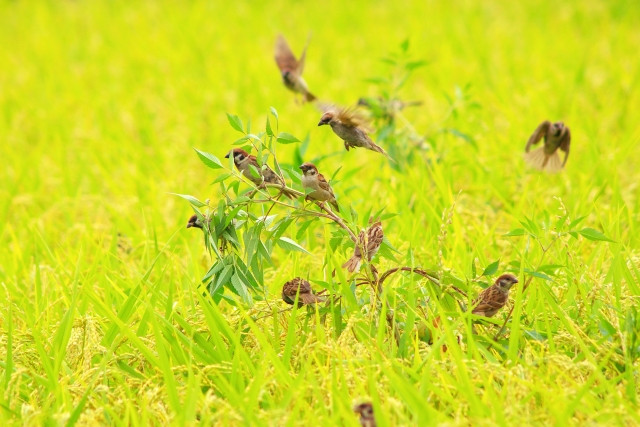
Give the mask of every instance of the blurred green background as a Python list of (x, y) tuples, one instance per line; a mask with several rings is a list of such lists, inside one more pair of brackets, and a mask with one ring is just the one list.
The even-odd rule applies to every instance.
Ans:
[[(292, 425), (357, 423), (350, 400), (372, 395), (381, 425), (403, 424), (636, 423), (638, 361), (626, 359), (627, 369), (621, 373), (610, 367), (615, 342), (627, 349), (623, 320), (638, 298), (638, 181), (640, 8), (635, 1), (586, 1), (577, 2), (367, 1), (335, 2), (17, 1), (0, 3), (0, 283), (0, 379), (4, 386), (0, 416), (16, 424), (66, 423), (179, 424), (200, 420), (207, 423)], [(524, 308), (535, 318), (553, 317), (557, 339), (532, 344), (508, 362), (463, 353), (437, 357), (416, 342), (414, 355), (402, 360), (387, 349), (372, 350), (352, 338), (317, 337), (288, 344), (295, 360), (278, 366), (281, 347), (268, 348), (254, 329), (237, 334), (247, 339), (213, 366), (192, 355), (190, 348), (178, 339), (183, 356), (154, 329), (154, 315), (172, 319), (172, 309), (204, 335), (212, 334), (198, 299), (197, 284), (210, 263), (199, 235), (183, 229), (192, 209), (171, 191), (216, 200), (218, 188), (209, 184), (217, 176), (200, 163), (192, 146), (223, 157), (238, 134), (227, 125), (226, 111), (262, 127), (271, 105), (280, 112), (280, 129), (311, 140), (308, 157), (337, 153), (322, 162), (323, 170), (361, 171), (333, 188), (358, 211), (381, 208), (402, 214), (384, 226), (388, 239), (405, 253), (411, 247), (417, 265), (442, 267), (468, 278), (474, 259), (479, 266), (519, 259), (528, 243), (502, 237), (527, 217), (554, 216), (563, 204), (573, 219), (585, 215), (584, 226), (599, 229), (617, 244), (571, 240), (548, 255), (566, 268), (553, 286), (575, 288), (560, 304), (573, 322), (570, 328), (557, 311), (550, 315), (530, 292)], [(401, 173), (388, 167), (384, 158), (357, 150), (347, 153), (330, 129), (316, 127), (320, 113), (309, 105), (299, 105), (281, 83), (272, 55), (276, 34), (283, 32), (298, 55), (311, 32), (304, 76), (312, 92), (322, 100), (350, 106), (362, 95), (376, 96), (376, 87), (365, 79), (389, 72), (380, 59), (409, 39), (411, 57), (428, 61), (401, 90), (404, 98), (424, 103), (404, 113), (418, 133), (429, 136), (433, 163), (413, 163)], [(565, 172), (546, 176), (525, 168), (521, 153), (531, 132), (544, 119), (565, 121), (572, 130), (572, 150)], [(282, 282), (296, 273), (322, 279), (322, 240), (308, 243), (316, 258), (279, 251), (267, 285), (275, 302)], [(221, 306), (217, 316), (233, 331), (242, 317), (230, 306)], [(278, 148), (282, 162), (293, 163), (294, 146)], [(456, 92), (465, 94), (452, 115), (447, 113)], [(438, 130), (455, 129), (471, 137), (473, 143)], [(442, 226), (443, 211), (453, 210), (451, 224)], [(609, 324), (614, 329), (608, 337), (596, 335)], [(283, 340), (290, 340), (284, 315)], [(135, 289), (143, 292), (128, 306)]]

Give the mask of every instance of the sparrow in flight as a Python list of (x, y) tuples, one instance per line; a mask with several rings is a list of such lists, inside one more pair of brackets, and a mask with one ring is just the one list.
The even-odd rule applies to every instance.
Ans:
[(281, 74), (284, 85), (293, 92), (302, 94), (305, 101), (311, 102), (317, 98), (309, 92), (307, 85), (302, 76), (306, 54), (306, 45), (302, 52), (299, 60), (297, 60), (287, 42), (283, 36), (279, 35), (276, 41), (275, 50), (275, 60)]
[[(554, 173), (560, 171), (565, 165), (567, 161), (569, 153), (571, 137), (569, 128), (562, 122), (558, 122), (552, 123), (547, 120), (541, 123), (530, 137), (525, 148), (525, 161), (533, 167), (537, 169)], [(532, 145), (538, 144), (543, 137), (544, 139), (544, 145), (534, 151), (530, 151)], [(561, 163), (560, 157), (557, 151), (559, 149), (565, 152), (564, 159)]]
[(479, 316), (492, 317), (506, 304), (510, 288), (518, 282), (517, 278), (511, 274), (503, 274), (496, 280), (494, 284), (482, 291), (472, 304), (472, 313)]
[(374, 143), (367, 133), (367, 129), (365, 121), (358, 115), (351, 110), (347, 109), (331, 109), (323, 114), (317, 126), (330, 125), (334, 133), (344, 141), (345, 148), (347, 151), (352, 147), (362, 147), (382, 154), (389, 157), (383, 148)]
[(335, 210), (339, 212), (339, 208), (333, 191), (330, 185), (326, 180), (323, 175), (319, 173), (315, 165), (307, 162), (298, 167), (303, 171), (302, 184), (305, 189), (309, 189), (314, 191), (309, 192), (306, 197), (311, 200), (322, 202), (328, 201)]

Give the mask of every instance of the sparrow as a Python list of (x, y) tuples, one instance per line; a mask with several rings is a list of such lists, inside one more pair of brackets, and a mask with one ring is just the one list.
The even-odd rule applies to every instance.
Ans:
[[(341, 267), (346, 269), (351, 273), (352, 273), (360, 268), (362, 261), (363, 255), (361, 251), (361, 247), (364, 248), (366, 257), (368, 261), (371, 261), (381, 246), (384, 236), (381, 221), (377, 220), (365, 231), (361, 231), (358, 237), (358, 241), (355, 246), (353, 256)], [(369, 222), (371, 224), (372, 220), (371, 218)]]
[(353, 411), (358, 414), (359, 414), (360, 418), (359, 420), (362, 427), (376, 427), (377, 425), (374, 415), (373, 409), (373, 405), (369, 402), (364, 402), (353, 407)]
[(275, 60), (281, 74), (284, 85), (293, 92), (302, 94), (306, 102), (311, 102), (317, 98), (309, 92), (307, 85), (302, 76), (306, 53), (307, 45), (303, 50), (299, 60), (296, 59), (287, 42), (283, 36), (279, 35), (276, 41), (275, 50)]
[(313, 191), (307, 194), (307, 198), (311, 200), (322, 202), (328, 201), (335, 210), (339, 212), (339, 208), (333, 191), (330, 185), (326, 180), (323, 175), (319, 173), (315, 165), (307, 162), (298, 167), (303, 171), (302, 184), (305, 189), (312, 189)]
[[(541, 123), (530, 137), (525, 148), (525, 161), (533, 167), (540, 170), (544, 170), (552, 173), (561, 171), (567, 161), (569, 153), (571, 136), (570, 129), (561, 122), (550, 123), (548, 120)], [(544, 136), (544, 146), (531, 152), (530, 151), (531, 146), (537, 144)], [(566, 153), (561, 164), (559, 153), (557, 153), (558, 148)]]
[[(258, 164), (256, 157), (248, 154), (245, 150), (238, 148), (233, 148), (225, 157), (233, 156), (234, 164), (241, 173), (258, 187), (264, 187), (264, 183), (274, 184), (280, 187), (282, 192), (289, 198), (295, 198), (296, 194), (291, 191), (286, 189), (286, 185), (282, 178), (279, 176), (266, 164), (261, 168)], [(255, 175), (258, 170), (261, 176)], [(252, 165), (255, 169), (255, 171), (253, 170)]]
[(198, 217), (195, 213), (189, 219), (186, 228), (196, 228), (203, 229), (203, 223)]
[(472, 302), (472, 313), (479, 316), (492, 317), (505, 305), (508, 299), (508, 294), (511, 287), (518, 282), (517, 278), (511, 274), (503, 274), (497, 279), (493, 285), (483, 290), (476, 299)]
[(365, 121), (351, 110), (347, 109), (333, 110), (334, 109), (324, 112), (317, 126), (330, 125), (335, 134), (341, 138), (344, 142), (345, 148), (348, 151), (350, 147), (362, 147), (382, 154), (389, 157), (385, 150), (373, 142), (367, 133)]
[(323, 301), (323, 299), (313, 293), (309, 282), (299, 277), (297, 277), (287, 282), (283, 285), (282, 294), (282, 298), (284, 302), (290, 305), (294, 304), (296, 296), (299, 292), (298, 303), (298, 307), (302, 307), (304, 305), (312, 305)]

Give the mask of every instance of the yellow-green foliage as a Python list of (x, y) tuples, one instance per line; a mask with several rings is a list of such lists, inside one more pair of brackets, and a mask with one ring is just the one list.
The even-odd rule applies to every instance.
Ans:
[[(640, 129), (640, 8), (632, 1), (528, 1), (376, 2), (360, 0), (300, 2), (20, 1), (0, 3), (0, 408), (1, 424), (186, 424), (200, 420), (206, 425), (357, 425), (352, 402), (371, 398), (380, 425), (638, 424), (638, 412), (638, 303), (640, 279), (638, 172)], [(374, 208), (400, 214), (385, 223), (385, 236), (401, 253), (398, 258), (461, 278), (474, 296), (481, 288), (472, 278), (495, 260), (525, 278), (525, 269), (535, 269), (554, 235), (551, 228), (561, 216), (561, 227), (585, 215), (577, 229), (596, 228), (616, 243), (564, 236), (545, 252), (542, 264), (556, 264), (551, 281), (535, 276), (526, 292), (518, 285), (512, 293), (513, 320), (498, 344), (488, 348), (508, 310), (472, 335), (468, 315), (446, 316), (430, 347), (409, 324), (446, 312), (440, 304), (431, 313), (409, 304), (400, 348), (383, 321), (368, 332), (369, 306), (348, 318), (345, 331), (338, 335), (331, 317), (288, 311), (278, 296), (283, 282), (296, 275), (329, 282), (332, 266), (322, 268), (331, 225), (322, 225), (300, 240), (315, 256), (275, 249), (274, 266), (264, 271), (268, 299), (251, 306), (212, 305), (197, 287), (211, 263), (199, 232), (185, 229), (190, 206), (169, 193), (185, 193), (216, 202), (220, 194), (216, 172), (203, 167), (192, 146), (223, 157), (239, 134), (228, 126), (225, 111), (253, 121), (254, 128), (262, 129), (271, 105), (280, 112), (280, 130), (310, 139), (309, 159), (334, 153), (321, 163), (328, 176), (342, 166), (333, 190), (360, 214)], [(349, 106), (362, 96), (377, 96), (376, 87), (365, 79), (389, 72), (380, 59), (409, 38), (411, 56), (428, 61), (403, 87), (401, 97), (424, 102), (403, 113), (416, 132), (427, 137), (427, 149), (400, 173), (375, 152), (347, 151), (329, 128), (316, 126), (321, 114), (311, 106), (298, 104), (281, 83), (273, 59), (273, 42), (281, 31), (298, 54), (312, 32), (304, 78), (319, 99)], [(543, 119), (565, 121), (572, 129), (572, 150), (565, 172), (547, 176), (527, 169), (521, 157), (528, 136)], [(397, 277), (389, 289), (410, 300), (428, 285), (418, 277)], [(504, 235), (530, 218), (541, 229), (538, 238)], [(295, 144), (278, 147), (280, 162), (293, 163)], [(341, 264), (349, 251), (340, 249), (333, 263)]]

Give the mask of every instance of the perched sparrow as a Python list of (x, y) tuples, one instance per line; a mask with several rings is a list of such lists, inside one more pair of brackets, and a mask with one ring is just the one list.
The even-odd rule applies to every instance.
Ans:
[(306, 102), (311, 102), (317, 98), (309, 92), (307, 85), (302, 76), (306, 53), (306, 45), (303, 50), (299, 60), (296, 59), (284, 37), (280, 34), (276, 40), (275, 53), (275, 57), (276, 63), (281, 73), (284, 85), (291, 91), (302, 94)]
[[(571, 136), (569, 128), (565, 126), (563, 122), (558, 122), (552, 123), (548, 121), (543, 121), (537, 128), (528, 141), (525, 150), (525, 161), (533, 167), (540, 170), (545, 170), (549, 172), (558, 172), (564, 167), (567, 161), (569, 153)], [(544, 146), (531, 152), (530, 151), (531, 146), (537, 144), (544, 136)], [(558, 148), (566, 153), (561, 164), (559, 155), (557, 152)]]
[(358, 105), (366, 108), (388, 120), (393, 120), (396, 114), (404, 109), (404, 108), (412, 106), (418, 106), (423, 103), (420, 101), (403, 101), (399, 99), (394, 99), (386, 100), (382, 97), (371, 98), (363, 97), (358, 100)]
[(187, 228), (196, 228), (203, 229), (203, 223), (198, 217), (195, 213), (194, 215), (193, 215), (189, 218), (186, 229)]
[(299, 277), (297, 277), (283, 284), (282, 294), (282, 298), (284, 302), (290, 305), (293, 305), (297, 294), (299, 293), (298, 302), (298, 306), (301, 307), (304, 305), (311, 305), (323, 301), (323, 299), (315, 295), (312, 290), (309, 282)]
[(350, 147), (361, 147), (381, 153), (388, 157), (387, 153), (379, 146), (374, 143), (365, 130), (366, 126), (364, 120), (352, 111), (348, 109), (343, 109), (339, 110), (331, 110), (324, 112), (317, 126), (330, 125), (335, 134), (343, 140), (347, 152)]
[[(282, 192), (290, 198), (295, 198), (296, 194), (286, 189), (286, 185), (280, 176), (277, 175), (269, 166), (265, 165), (261, 168), (258, 164), (256, 157), (239, 148), (234, 148), (224, 157), (227, 158), (232, 155), (236, 167), (245, 177), (254, 183), (257, 187), (263, 187), (265, 183), (274, 184), (281, 187)], [(260, 176), (256, 175), (256, 170), (262, 175)]]
[(354, 406), (353, 409), (355, 413), (359, 414), (360, 418), (359, 420), (362, 427), (375, 427), (377, 426), (374, 415), (373, 406), (371, 402), (365, 402)]
[(518, 282), (517, 278), (511, 274), (503, 274), (497, 279), (493, 285), (482, 291), (472, 304), (473, 308), (472, 313), (480, 316), (493, 317), (506, 303), (508, 299), (508, 294), (511, 287)]
[(319, 173), (315, 165), (311, 163), (304, 163), (299, 168), (303, 171), (302, 184), (305, 189), (310, 189), (314, 190), (307, 195), (307, 198), (311, 200), (322, 202), (328, 201), (332, 205), (335, 210), (339, 212), (339, 208), (335, 196), (331, 187), (322, 174)]
[(373, 258), (379, 249), (382, 243), (384, 235), (382, 226), (380, 221), (376, 220), (369, 228), (366, 232), (364, 230), (360, 232), (355, 247), (353, 256), (342, 266), (352, 273), (360, 268), (363, 256), (361, 251), (361, 247), (365, 249), (365, 254), (369, 262)]

